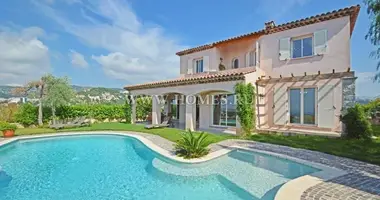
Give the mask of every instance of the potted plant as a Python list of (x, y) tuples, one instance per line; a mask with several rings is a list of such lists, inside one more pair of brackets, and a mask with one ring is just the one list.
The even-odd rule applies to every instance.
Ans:
[(0, 122), (0, 131), (4, 132), (3, 133), (3, 136), (6, 137), (13, 137), (16, 129), (17, 129), (17, 126), (16, 125), (5, 122)]

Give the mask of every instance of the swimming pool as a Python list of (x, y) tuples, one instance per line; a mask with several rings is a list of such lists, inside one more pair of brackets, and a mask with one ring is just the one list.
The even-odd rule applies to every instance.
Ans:
[(130, 137), (111, 135), (81, 135), (38, 139), (20, 140), (0, 147), (0, 199), (81, 199), (85, 200), (94, 199), (153, 199), (157, 200), (170, 199), (251, 199), (272, 200), (281, 186), (288, 181), (303, 175), (320, 171), (315, 168), (287, 160), (263, 154), (244, 151), (234, 151), (211, 161), (199, 164), (185, 164), (170, 160), (152, 151), (138, 140)]

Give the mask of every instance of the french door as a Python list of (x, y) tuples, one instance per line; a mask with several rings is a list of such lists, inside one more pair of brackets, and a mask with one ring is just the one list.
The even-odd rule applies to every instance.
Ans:
[(296, 124), (315, 125), (316, 123), (316, 88), (291, 88), (289, 92), (289, 108), (290, 120), (289, 120), (291, 124)]

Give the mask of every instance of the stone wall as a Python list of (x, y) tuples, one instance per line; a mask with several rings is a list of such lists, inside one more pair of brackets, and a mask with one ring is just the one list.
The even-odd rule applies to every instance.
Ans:
[(342, 81), (343, 102), (343, 103), (342, 107), (343, 111), (350, 107), (352, 107), (355, 103), (355, 84), (356, 78), (343, 78)]

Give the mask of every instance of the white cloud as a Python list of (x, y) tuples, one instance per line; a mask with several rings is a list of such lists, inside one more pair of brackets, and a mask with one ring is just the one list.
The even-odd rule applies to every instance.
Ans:
[(40, 76), (51, 71), (49, 56), (49, 48), (38, 38), (44, 35), (44, 31), (37, 27), (29, 27), (31, 28), (26, 28), (19, 31), (12, 30), (8, 28), (4, 28), (0, 29), (0, 84), (15, 85), (24, 84), (28, 81), (40, 78)]
[(159, 27), (146, 26), (136, 15), (128, 4), (124, 1), (113, 0), (103, 1), (98, 0), (80, 4), (82, 8), (78, 16), (83, 23), (74, 22), (70, 20), (69, 16), (66, 16), (53, 6), (34, 1), (34, 4), (40, 9), (43, 14), (52, 19), (64, 28), (64, 30), (78, 38), (86, 44), (92, 47), (101, 48), (110, 52), (104, 55), (94, 55), (91, 57), (102, 66), (105, 74), (112, 78), (125, 80), (129, 83), (134, 83), (171, 78), (178, 75), (179, 69), (179, 59), (174, 53), (183, 48), (175, 39), (165, 36), (163, 28)]
[(71, 60), (71, 64), (74, 66), (83, 68), (87, 68), (88, 66), (88, 64), (83, 55), (73, 50), (70, 50), (69, 56)]

